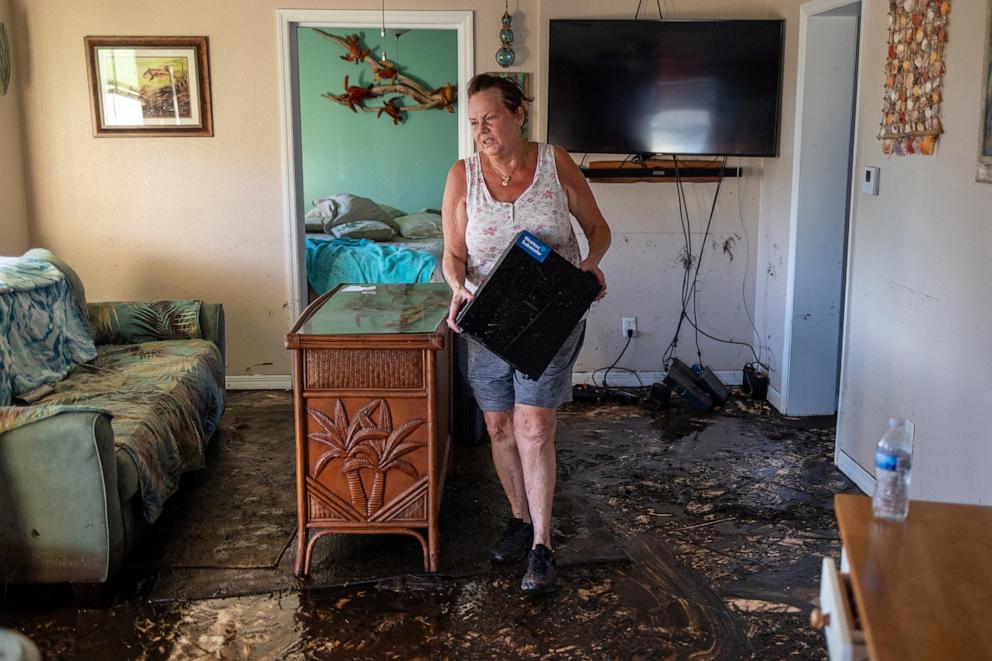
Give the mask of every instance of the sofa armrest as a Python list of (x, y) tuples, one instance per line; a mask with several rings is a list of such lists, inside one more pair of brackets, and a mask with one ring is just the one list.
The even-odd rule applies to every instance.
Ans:
[(226, 366), (225, 327), (225, 319), (223, 305), (219, 303), (208, 303), (204, 302), (201, 306), (199, 318), (202, 337), (213, 342), (220, 350), (222, 362), (222, 366)]
[(125, 551), (125, 541), (121, 514), (113, 431), (107, 414), (93, 412), (68, 412), (20, 426), (0, 434), (0, 582), (103, 582), (120, 567)]

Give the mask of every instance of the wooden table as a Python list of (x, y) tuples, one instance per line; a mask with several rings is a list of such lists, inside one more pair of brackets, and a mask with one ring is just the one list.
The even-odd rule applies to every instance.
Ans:
[(871, 659), (992, 659), (992, 507), (911, 501), (907, 521), (897, 523), (873, 519), (869, 497), (840, 494), (835, 497), (836, 514), (849, 567), (854, 596)]
[(294, 386), (298, 527), (295, 571), (298, 576), (308, 575), (315, 541), (328, 534), (404, 534), (417, 538), (423, 549), (425, 571), (438, 571), (438, 517), (440, 498), (451, 449), (451, 350), (446, 323), (451, 294), (446, 284), (411, 285), (343, 285), (322, 296), (308, 306), (286, 337), (286, 347), (294, 351)]

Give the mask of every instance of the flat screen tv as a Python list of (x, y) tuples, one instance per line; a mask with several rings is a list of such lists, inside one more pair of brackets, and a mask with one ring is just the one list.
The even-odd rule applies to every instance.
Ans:
[(574, 152), (641, 154), (776, 156), (778, 148), (784, 20), (635, 21), (631, 20), (550, 20), (549, 59), (548, 141)]

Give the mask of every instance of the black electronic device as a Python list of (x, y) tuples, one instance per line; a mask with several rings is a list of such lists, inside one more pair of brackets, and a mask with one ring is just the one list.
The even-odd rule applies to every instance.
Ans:
[(606, 395), (605, 389), (601, 387), (589, 384), (574, 384), (572, 390), (572, 396), (574, 401), (587, 401), (599, 403), (603, 400)]
[(616, 388), (609, 388), (608, 393), (609, 397), (621, 403), (628, 404), (637, 404), (641, 402), (641, 396), (635, 393), (629, 392), (629, 391)]
[(762, 400), (766, 399), (769, 382), (768, 376), (757, 369), (751, 364), (746, 364), (743, 369), (743, 374), (742, 391), (753, 399), (758, 400)]
[(701, 387), (698, 376), (686, 365), (677, 359), (673, 358), (663, 383), (681, 396), (691, 406), (701, 411), (710, 411), (713, 407), (713, 402), (709, 394)]
[(599, 293), (600, 284), (594, 275), (580, 270), (528, 231), (521, 231), (514, 237), (475, 294), (475, 298), (460, 310), (456, 322), (463, 332), (506, 361), (533, 380), (539, 378)]
[(548, 141), (574, 152), (703, 155), (778, 156), (784, 33), (784, 20), (557, 20), (550, 20), (548, 80)]
[(730, 394), (728, 389), (710, 368), (696, 364), (692, 368), (693, 373), (697, 375), (698, 379), (698, 385), (709, 394), (714, 404), (722, 404), (728, 399)]
[(653, 410), (660, 410), (667, 407), (670, 402), (671, 389), (667, 384), (655, 382), (657, 383), (652, 383), (647, 393), (641, 401), (642, 405)]

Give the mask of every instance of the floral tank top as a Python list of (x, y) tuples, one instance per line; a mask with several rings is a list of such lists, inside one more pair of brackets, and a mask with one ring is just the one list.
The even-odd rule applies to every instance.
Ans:
[(500, 202), (493, 199), (483, 178), (479, 152), (466, 159), (467, 196), (466, 200), (467, 222), (465, 237), (468, 256), (466, 271), (466, 289), (475, 292), (518, 231), (526, 229), (577, 267), (581, 260), (578, 244), (572, 227), (566, 193), (558, 179), (553, 146), (539, 142), (537, 166), (532, 183), (514, 203)]

